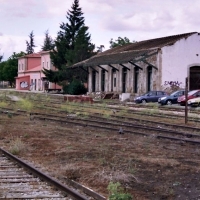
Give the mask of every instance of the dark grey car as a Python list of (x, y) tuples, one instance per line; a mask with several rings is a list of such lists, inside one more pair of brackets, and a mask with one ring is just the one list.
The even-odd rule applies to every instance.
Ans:
[(167, 95), (167, 93), (163, 91), (150, 91), (140, 96), (136, 97), (135, 96), (134, 102), (137, 103), (141, 103), (154, 102), (158, 102), (158, 100), (159, 98)]
[(185, 94), (185, 90), (179, 90), (174, 92), (168, 96), (162, 97), (158, 99), (158, 103), (162, 105), (170, 105), (179, 103), (177, 101), (178, 97), (179, 97)]

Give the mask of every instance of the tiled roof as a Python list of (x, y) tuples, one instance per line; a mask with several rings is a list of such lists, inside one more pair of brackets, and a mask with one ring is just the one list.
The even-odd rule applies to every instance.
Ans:
[(40, 53), (32, 53), (34, 54), (29, 54), (21, 57), (19, 58), (24, 58), (37, 57), (41, 57)]
[(181, 39), (186, 38), (198, 32), (189, 32), (191, 33), (187, 33), (176, 35), (159, 38), (147, 40), (142, 41), (128, 44), (121, 46), (113, 48), (98, 54), (84, 61), (75, 64), (73, 67), (82, 66), (94, 66), (99, 65), (127, 63), (127, 62), (135, 59), (145, 54), (168, 45), (172, 45), (176, 42)]
[(41, 65), (38, 66), (33, 68), (29, 70), (24, 71), (26, 72), (30, 72), (41, 71), (42, 69), (41, 70)]
[(41, 57), (42, 54), (48, 54), (51, 52), (49, 51), (41, 51), (39, 52), (25, 55), (19, 58), (25, 58), (38, 57), (36, 58)]

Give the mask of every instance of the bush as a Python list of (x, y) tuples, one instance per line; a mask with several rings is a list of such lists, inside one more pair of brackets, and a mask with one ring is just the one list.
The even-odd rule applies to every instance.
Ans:
[(63, 86), (63, 92), (66, 94), (77, 95), (84, 94), (88, 91), (87, 90), (83, 84), (78, 80), (73, 80), (70, 84)]
[(24, 151), (25, 150), (25, 146), (21, 139), (19, 138), (17, 138), (11, 141), (9, 150), (12, 154), (17, 155)]
[(109, 200), (131, 200), (133, 199), (131, 195), (128, 193), (124, 193), (120, 183), (118, 182), (116, 183), (110, 182), (107, 189), (108, 189), (109, 193)]

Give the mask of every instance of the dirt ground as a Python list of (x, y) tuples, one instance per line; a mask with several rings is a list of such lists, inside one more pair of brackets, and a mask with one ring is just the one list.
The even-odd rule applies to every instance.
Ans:
[(64, 182), (66, 177), (74, 180), (90, 188), (108, 198), (108, 192), (107, 187), (110, 182), (118, 182), (123, 186), (124, 190), (132, 195), (135, 200), (159, 200), (163, 199), (172, 200), (176, 199), (185, 200), (200, 199), (200, 146), (166, 140), (160, 140), (153, 137), (146, 137), (125, 133), (123, 136), (116, 132), (108, 131), (86, 127), (75, 126), (70, 124), (57, 124), (52, 122), (44, 121), (30, 120), (28, 116), (9, 116), (4, 114), (0, 114), (0, 144), (3, 148), (12, 152), (20, 149), (18, 156), (29, 161), (33, 164), (54, 177)]

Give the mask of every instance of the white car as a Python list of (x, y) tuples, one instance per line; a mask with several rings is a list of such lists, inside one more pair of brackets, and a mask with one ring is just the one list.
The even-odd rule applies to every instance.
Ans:
[(200, 106), (200, 97), (196, 97), (198, 98), (195, 98), (188, 100), (188, 106), (195, 107), (196, 107)]

